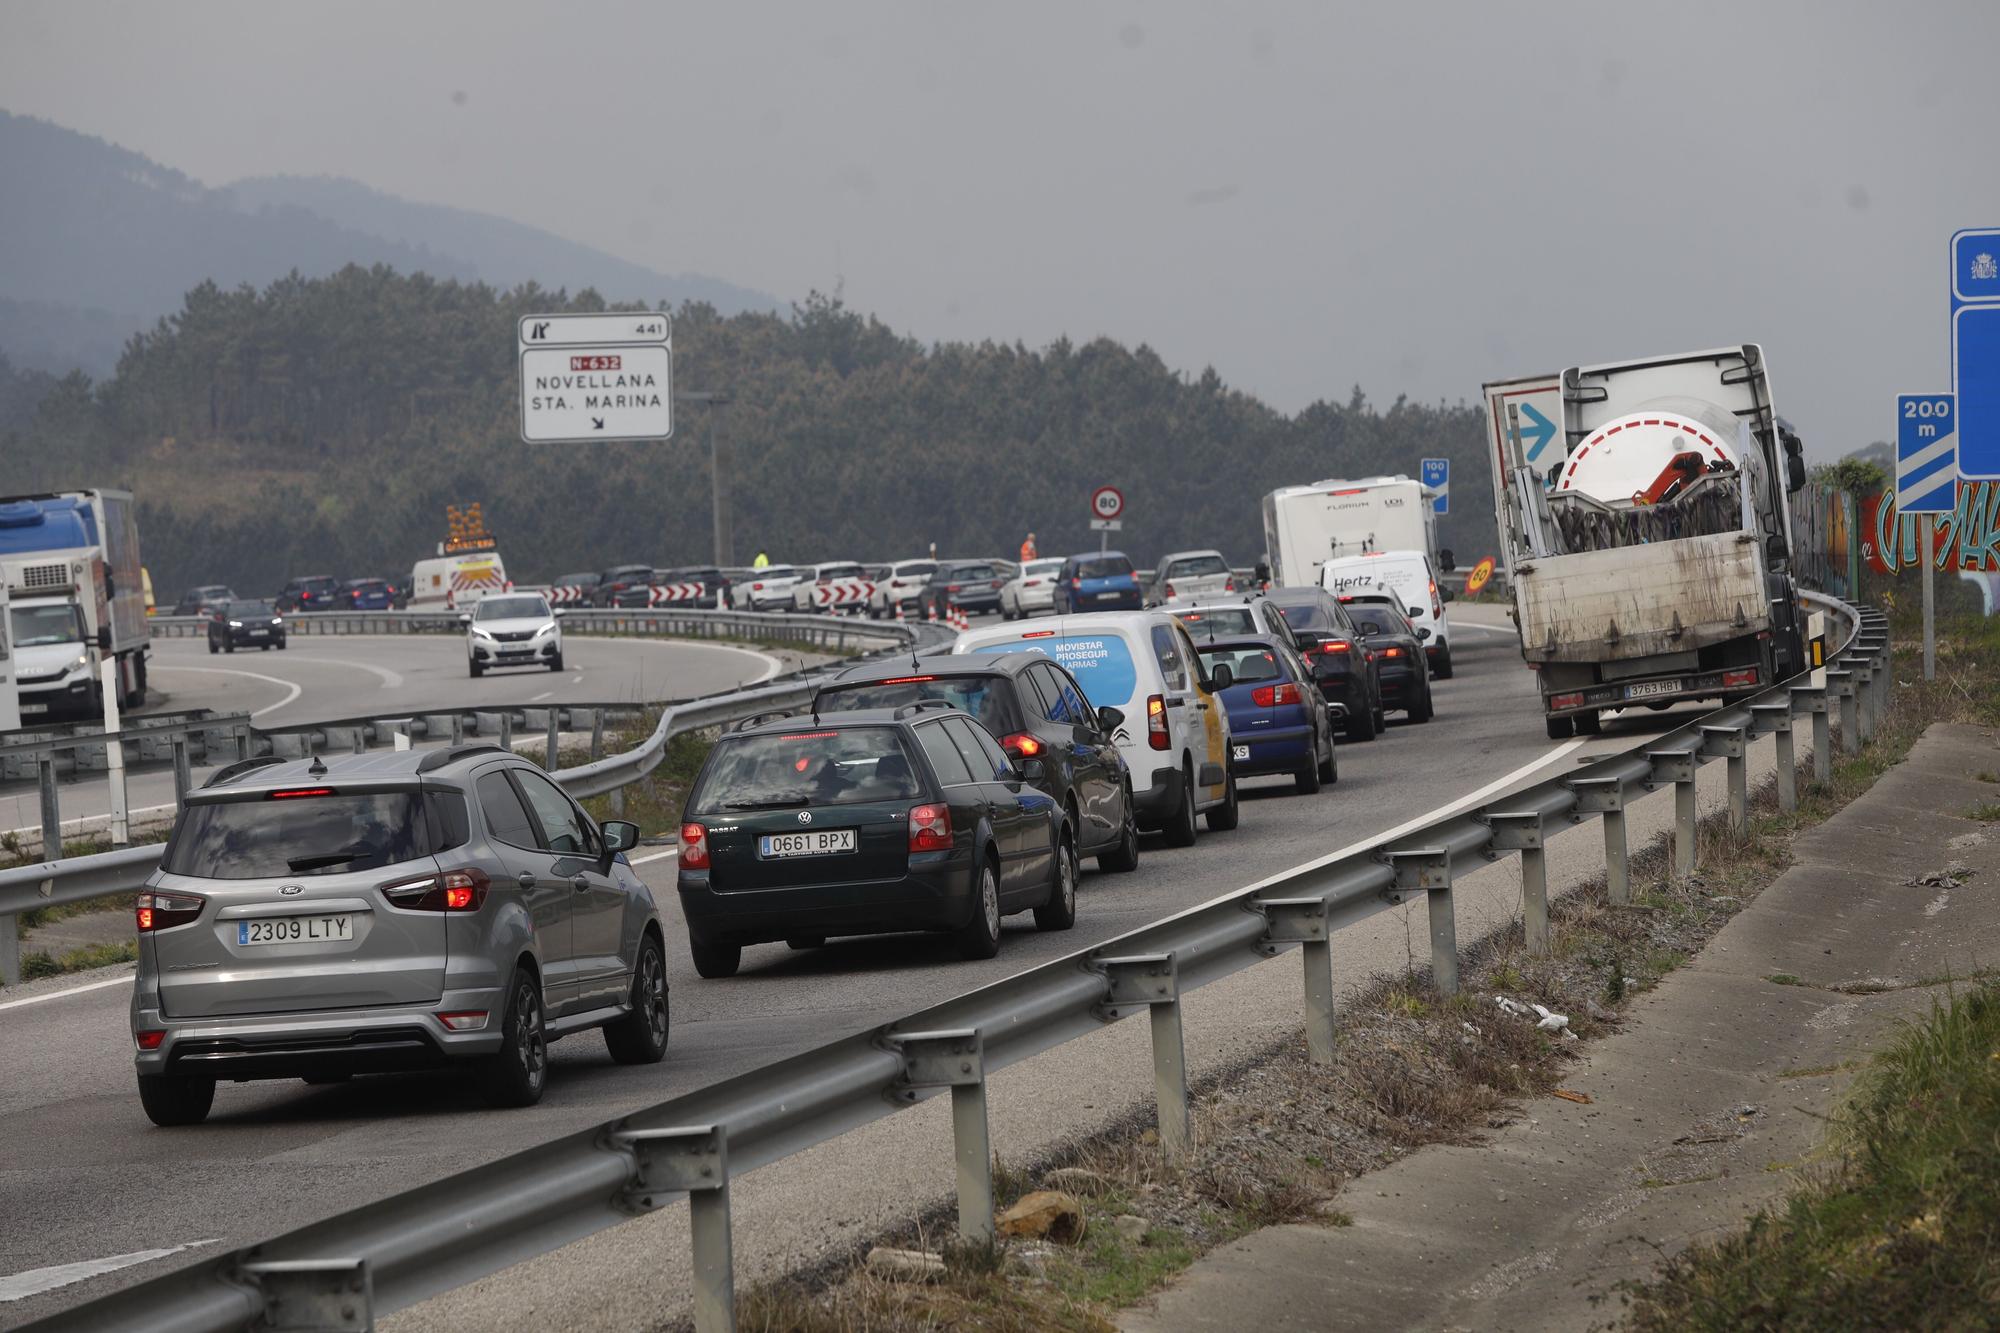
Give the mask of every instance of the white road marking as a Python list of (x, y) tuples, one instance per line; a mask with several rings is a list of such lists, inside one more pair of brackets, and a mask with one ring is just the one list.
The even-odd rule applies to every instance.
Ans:
[(549, 699), (554, 691), (546, 691), (531, 697), (530, 702), (538, 702)]
[(628, 857), (628, 863), (636, 866), (660, 860), (677, 857), (679, 853), (679, 848), (673, 848), (641, 857), (633, 858)]
[(302, 655), (295, 660), (345, 667), (370, 672), (382, 680), (387, 689), (400, 689), (404, 683), (404, 677), (399, 673), (368, 663), (347, 661), (343, 659), (332, 659), (308, 655)]
[(223, 674), (254, 679), (286, 688), (289, 692), (284, 698), (275, 703), (249, 713), (250, 718), (259, 717), (286, 706), (302, 694), (304, 686), (272, 676), (237, 669), (176, 665), (154, 665), (151, 669), (154, 673), (167, 672), (192, 672), (208, 674)]
[(133, 980), (133, 974), (128, 973), (115, 978), (85, 984), (27, 998), (0, 1003), (0, 1012), (68, 997), (113, 986), (130, 984)]
[(570, 676), (571, 683), (582, 683), (585, 677), (580, 673)]
[(1452, 626), (1453, 633), (1463, 630), (1470, 630), (1516, 637), (1516, 631), (1511, 627), (1487, 625), (1470, 621), (1460, 621)]
[(217, 1239), (211, 1238), (166, 1248), (139, 1251), (92, 1260), (35, 1269), (0, 1278), (0, 1302), (16, 1301), (131, 1266), (164, 1258), (193, 1248), (219, 1243)]

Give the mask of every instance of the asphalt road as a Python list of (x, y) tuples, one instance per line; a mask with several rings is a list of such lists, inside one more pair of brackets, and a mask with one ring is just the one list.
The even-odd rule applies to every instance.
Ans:
[[(1137, 874), (1085, 874), (1074, 931), (1040, 935), (1027, 914), (1010, 919), (998, 958), (977, 964), (958, 961), (943, 941), (918, 936), (840, 942), (805, 954), (776, 945), (747, 949), (742, 973), (727, 981), (701, 981), (689, 965), (669, 858), (642, 864), (668, 927), (674, 1037), (665, 1063), (637, 1070), (612, 1065), (595, 1033), (568, 1038), (552, 1048), (553, 1071), (545, 1101), (528, 1111), (487, 1111), (459, 1080), (444, 1076), (379, 1077), (313, 1090), (295, 1082), (224, 1085), (206, 1126), (162, 1131), (145, 1120), (133, 1089), (124, 984), (0, 1005), (0, 1236), (0, 1326), (12, 1326), (229, 1245), (249, 1243), (833, 1039), (1082, 948), (1240, 886), (1572, 764), (1583, 753), (1632, 745), (1636, 733), (1664, 729), (1671, 715), (1645, 714), (1589, 744), (1546, 740), (1532, 683), (1509, 630), (1473, 630), (1474, 613), (1455, 614), (1457, 678), (1436, 685), (1437, 719), (1424, 727), (1395, 722), (1379, 741), (1342, 746), (1340, 783), (1311, 798), (1294, 795), (1288, 779), (1246, 783), (1241, 828), (1175, 852), (1148, 838)], [(190, 1247), (25, 1296), (19, 1274), (183, 1246)], [(331, 672), (345, 690), (369, 692), (362, 648), (346, 643), (323, 650), (332, 663), (290, 670)], [(418, 681), (421, 671), (370, 658), (370, 664)], [(440, 676), (436, 687), (462, 695), (470, 682)]]

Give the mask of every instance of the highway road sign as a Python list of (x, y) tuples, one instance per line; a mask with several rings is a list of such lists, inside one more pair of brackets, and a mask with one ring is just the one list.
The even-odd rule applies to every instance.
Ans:
[(1121, 491), (1113, 486), (1099, 486), (1092, 494), (1090, 504), (1093, 516), (1101, 520), (1117, 520), (1122, 514), (1125, 502)]
[(1965, 480), (2000, 480), (2000, 228), (1962, 230), (1951, 238), (1951, 340), (1958, 476)]
[(1950, 513), (1955, 509), (1957, 485), (1957, 449), (1955, 404), (1951, 394), (1906, 395), (1897, 397), (1896, 509), (1901, 513)]
[(671, 321), (664, 313), (628, 313), (524, 315), (518, 325), (521, 439), (530, 443), (570, 443), (668, 439), (672, 432)]
[(1421, 483), (1437, 492), (1433, 504), (1435, 512), (1440, 515), (1447, 514), (1449, 509), (1449, 458), (1424, 458), (1421, 463)]
[(1495, 567), (1495, 558), (1488, 556), (1479, 561), (1467, 577), (1466, 588), (1468, 594), (1474, 594), (1480, 591), (1490, 579)]

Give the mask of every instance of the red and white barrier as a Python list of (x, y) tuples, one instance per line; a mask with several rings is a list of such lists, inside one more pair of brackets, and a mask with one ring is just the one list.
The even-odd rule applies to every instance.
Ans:
[(586, 603), (590, 589), (576, 584), (550, 588), (547, 593), (548, 599), (552, 605), (577, 605)]
[(647, 605), (656, 607), (696, 603), (706, 592), (701, 583), (677, 583), (651, 586)]
[(878, 585), (870, 581), (855, 579), (835, 579), (813, 586), (813, 604), (820, 609), (864, 605), (871, 599)]

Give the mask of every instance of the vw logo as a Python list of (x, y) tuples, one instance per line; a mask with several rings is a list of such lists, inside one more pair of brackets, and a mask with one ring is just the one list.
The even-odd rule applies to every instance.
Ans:
[(798, 815), (798, 821), (803, 824), (810, 824), (812, 821), (812, 815), (810, 811), (801, 811)]
[(294, 884), (281, 885), (278, 891), (281, 895), (290, 896), (295, 896), (303, 893), (304, 889), (302, 885)]

